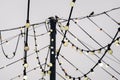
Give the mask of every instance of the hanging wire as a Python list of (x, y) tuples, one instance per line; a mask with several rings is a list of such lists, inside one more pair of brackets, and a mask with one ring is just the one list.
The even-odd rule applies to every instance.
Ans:
[[(109, 74), (109, 75), (114, 76), (109, 73), (108, 72), (106, 69), (105, 71), (103, 67), (103, 70)], [(87, 57), (95, 63), (96, 63), (96, 62), (86, 55)], [(72, 37), (73, 35), (75, 39), (76, 37), (69, 31), (67, 31), (71, 34), (72, 34)], [(115, 69), (111, 67), (109, 67), (113, 69), (111, 70), (114, 70), (116, 73), (116, 70)], [(58, 29), (57, 31), (62, 35), (62, 34)], [(72, 44), (68, 38), (66, 39), (69, 40), (69, 41), (72, 45), (73, 43)], [(80, 48), (76, 47), (77, 50)], [(63, 72), (64, 70), (62, 66), (61, 69), (63, 69)], [(111, 66), (110, 65), (106, 63), (106, 65), (108, 65)], [(60, 67), (61, 65), (59, 61)], [(66, 72), (63, 73), (68, 74)], [(114, 39), (113, 43), (115, 41)], [(79, 39), (78, 38), (78, 40), (79, 40)], [(88, 47), (88, 49), (89, 49), (89, 48)], [(70, 64), (71, 64), (71, 63), (70, 62)], [(72, 65), (73, 65), (73, 64), (72, 63)], [(117, 71), (117, 73), (118, 73), (118, 72)], [(115, 78), (116, 78), (116, 77), (115, 76)]]
[(34, 38), (35, 46), (35, 51), (37, 58), (38, 62), (38, 66), (39, 65), (41, 70), (43, 70), (40, 60), (38, 53), (38, 49), (37, 48), (38, 44), (37, 43), (36, 32), (34, 26), (33, 27)]
[[(4, 55), (7, 59), (13, 59), (15, 56), (18, 46), (20, 38), (20, 33), (18, 36), (17, 43), (15, 49), (13, 53), (13, 56), (11, 57), (8, 56), (5, 51), (3, 45), (3, 43), (1, 31), (0, 32), (0, 43), (2, 51)], [(16, 37), (16, 36), (15, 35), (15, 37)], [(8, 42), (8, 41), (7, 40), (7, 42)]]

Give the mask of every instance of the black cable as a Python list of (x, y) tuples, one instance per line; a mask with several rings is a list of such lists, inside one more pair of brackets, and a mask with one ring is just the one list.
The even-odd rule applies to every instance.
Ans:
[(111, 35), (110, 35), (104, 30), (97, 25), (93, 20), (88, 17), (86, 18), (90, 21), (97, 27), (101, 30), (109, 37), (112, 39), (113, 39)]
[[(8, 67), (24, 59), (24, 57), (21, 58), (8, 64), (2, 67), (0, 67), (0, 69), (5, 69), (3, 68)], [(46, 46), (45, 46), (42, 48), (37, 51), (40, 51), (44, 49), (49, 47), (49, 45), (48, 45)], [(34, 52), (26, 56), (29, 57), (31, 56), (36, 53)]]
[[(1, 48), (4, 55), (7, 59), (13, 59), (14, 58), (18, 47), (20, 37), (20, 33), (18, 36), (17, 43), (14, 51), (12, 57), (9, 57), (6, 53), (3, 46), (2, 35), (0, 30), (0, 39), (1, 37), (0, 42)], [(15, 35), (15, 37), (16, 37), (16, 36)]]
[[(92, 62), (96, 63), (96, 62), (86, 55), (86, 57), (88, 57)], [(104, 70), (104, 68), (102, 69), (110, 75), (112, 76), (114, 76), (110, 74), (112, 73), (110, 73), (106, 70)], [(68, 32), (72, 34), (71, 35), (75, 37), (70, 31)], [(111, 67), (115, 72), (116, 70), (115, 69)], [(61, 35), (63, 34), (58, 31)], [(68, 39), (71, 44), (74, 44), (72, 43), (71, 43), (69, 39)], [(115, 76), (113, 77), (117, 79)], [(79, 39), (78, 38), (78, 40), (79, 40)], [(88, 49), (89, 49), (89, 48), (88, 47)], [(68, 60), (67, 59), (67, 61), (68, 61)], [(72, 65), (73, 65), (73, 64), (72, 63)], [(107, 65), (108, 65), (108, 64), (107, 63)], [(110, 65), (109, 64), (109, 66), (110, 66)], [(117, 73), (118, 73), (118, 72), (117, 71)]]
[(117, 24), (120, 25), (120, 23), (119, 23), (114, 19), (107, 13), (105, 11), (105, 15), (108, 17)]
[[(69, 13), (69, 18), (68, 18), (66, 26), (69, 27), (72, 14), (74, 6), (71, 6), (70, 15)], [(58, 50), (57, 55), (58, 57), (60, 52), (60, 51), (62, 47), (62, 42), (61, 43), (61, 44)], [(66, 30), (63, 37), (63, 38), (62, 40), (63, 42), (65, 38), (67, 33), (67, 30)], [(73, 3), (77, 2), (75, 1), (77, 0), (72, 0)]]
[(37, 46), (38, 46), (37, 42), (36, 33), (34, 26), (33, 27), (34, 38), (35, 46), (35, 52), (37, 57), (38, 63), (38, 65), (41, 67), (39, 68), (43, 70), (39, 57), (38, 52)]

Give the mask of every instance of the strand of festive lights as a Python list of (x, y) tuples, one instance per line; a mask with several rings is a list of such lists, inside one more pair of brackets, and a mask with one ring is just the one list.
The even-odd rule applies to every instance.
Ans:
[[(120, 28), (118, 28), (118, 30), (115, 35), (113, 39), (107, 48), (108, 48), (104, 53), (102, 56), (95, 65), (94, 65), (92, 69), (94, 70), (99, 63), (101, 63), (101, 61), (104, 57), (106, 54), (108, 50), (111, 46), (118, 34), (120, 30)], [(89, 71), (84, 75), (88, 75), (91, 71)], [(113, 78), (114, 78), (114, 77), (113, 76)]]
[[(89, 17), (94, 17), (102, 15), (113, 11), (116, 10), (120, 9), (120, 7), (116, 7), (118, 8), (114, 8), (100, 13), (96, 14), (95, 14)], [(23, 27), (19, 27), (7, 29), (0, 30), (1, 32), (8, 31), (17, 30), (21, 28), (25, 28), (25, 26), (21, 26)], [(82, 16), (84, 17), (71, 18), (71, 20), (77, 20), (75, 19), (79, 20), (87, 18), (89, 16)], [(43, 22), (31, 24), (29, 25), (31, 26), (36, 25), (45, 24), (46, 22), (45, 21)], [(68, 21), (68, 20), (60, 18), (58, 19), (60, 20), (64, 20), (60, 22), (63, 22), (61, 23)]]
[[(51, 64), (47, 64), (48, 59), (49, 55), (50, 49), (48, 49), (47, 55), (45, 59), (45, 64), (43, 69), (45, 69), (43, 70), (49, 73), (47, 74), (51, 74), (50, 70), (49, 72), (50, 69), (46, 71), (45, 68), (46, 70), (46, 66), (50, 67)], [(45, 75), (43, 75), (42, 77), (43, 79)], [(49, 46), (49, 48), (50, 48), (50, 47)]]
[(37, 43), (36, 32), (34, 26), (33, 27), (34, 39), (35, 45), (34, 43), (35, 47), (35, 52), (37, 57), (36, 58), (38, 61), (38, 65), (39, 65), (41, 70), (43, 70), (40, 60), (38, 53), (38, 50), (37, 45), (38, 47)]
[[(93, 37), (86, 32), (79, 24), (72, 20), (74, 22), (75, 22), (76, 25), (82, 30), (94, 41), (101, 47), (103, 47), (100, 43), (96, 41)], [(110, 50), (112, 49), (108, 50), (108, 53), (112, 54), (112, 50)]]
[[(109, 72), (102, 67), (101, 68), (110, 75), (113, 76), (110, 72), (108, 73)], [(91, 60), (95, 63), (97, 63), (85, 54), (83, 55), (85, 55)], [(61, 63), (59, 62), (60, 67), (61, 65)], [(63, 70), (66, 70), (64, 69), (63, 68), (62, 66), (62, 69)], [(92, 71), (90, 72), (93, 72), (93, 70), (91, 68)], [(62, 58), (64, 58), (63, 55)], [(109, 66), (108, 63), (107, 65)], [(115, 75), (114, 77), (116, 78)], [(102, 63), (100, 64), (102, 65)], [(67, 61), (68, 61), (68, 60), (67, 59)], [(66, 74), (66, 73), (65, 72), (65, 74)]]
[[(111, 69), (115, 71), (115, 72), (119, 74), (119, 72), (114, 69), (114, 68), (110, 66)], [(109, 48), (107, 52), (110, 52), (108, 53), (112, 54), (112, 52), (110, 48)], [(89, 52), (93, 54), (95, 51), (94, 50), (92, 51), (87, 51), (87, 54)], [(100, 59), (100, 57), (95, 54), (94, 55)], [(106, 62), (102, 60), (106, 65), (108, 64)], [(88, 50), (91, 50), (88, 48), (87, 46)], [(73, 35), (72, 32), (71, 34)], [(108, 46), (109, 46), (109, 45), (108, 44)], [(104, 48), (103, 47), (103, 49), (104, 49)]]
[[(35, 44), (35, 52), (37, 56), (36, 59), (38, 60), (38, 64), (40, 67), (41, 71), (45, 74), (47, 73), (50, 74), (50, 71), (48, 69), (46, 72), (45, 67), (46, 69), (47, 62), (49, 50), (48, 48), (48, 52), (47, 55), (45, 59), (45, 65), (43, 69), (42, 67), (38, 53), (37, 45), (38, 47), (37, 43), (36, 32), (34, 26), (33, 27), (34, 38)], [(42, 78), (44, 78), (45, 75), (44, 74)], [(50, 64), (49, 66), (51, 66)]]
[[(67, 23), (65, 27), (65, 32), (62, 40), (61, 43), (61, 44), (59, 48), (57, 54), (57, 58), (59, 55), (60, 51), (62, 47), (62, 41), (64, 41), (65, 38), (68, 30), (69, 28), (71, 18), (74, 6), (72, 5), (71, 8), (68, 20), (67, 19)], [(72, 0), (72, 4), (73, 3), (75, 4), (76, 0)]]
[[(94, 50), (96, 49), (92, 50), (91, 51), (88, 47), (86, 48), (90, 50), (88, 50), (81, 49), (76, 46), (67, 38), (66, 37), (67, 41), (63, 41), (64, 47), (65, 45), (66, 47), (70, 42), (72, 46), (76, 47), (76, 51), (77, 50), (79, 49), (81, 53), (84, 51), (88, 53), (90, 52), (91, 53), (95, 53), (96, 50), (99, 54), (103, 48), (104, 50), (108, 45), (105, 46), (99, 49)], [(77, 39), (79, 42), (86, 47), (84, 42), (84, 45), (83, 42), (84, 41), (78, 40), (80, 39)], [(76, 36), (74, 35), (69, 31), (67, 32), (70, 33), (76, 40)], [(58, 29), (57, 31), (63, 36), (63, 35)], [(119, 37), (118, 37), (114, 42), (115, 43), (117, 39), (118, 41)], [(110, 57), (109, 59), (111, 60)], [(116, 62), (115, 60), (114, 62)], [(66, 45), (66, 44), (67, 44), (67, 45)]]
[(23, 64), (24, 68), (23, 73), (24, 77), (23, 75), (23, 80), (27, 80), (27, 75), (26, 71), (28, 66), (27, 59), (27, 53), (29, 49), (28, 42), (28, 30), (30, 26), (29, 16), (30, 10), (30, 0), (28, 0), (27, 9), (27, 18), (24, 30), (25, 31), (24, 42), (24, 63)]
[[(23, 60), (25, 58), (23, 57), (19, 59), (8, 64), (1, 67), (0, 68), (1, 69), (3, 69), (8, 67), (18, 62)], [(37, 51), (39, 51), (39, 52), (49, 47), (49, 45), (48, 45), (46, 46), (45, 46)], [(26, 57), (29, 57), (33, 55), (34, 54), (36, 53), (34, 52), (32, 53), (31, 53)]]
[[(102, 45), (97, 42), (93, 37), (92, 39), (92, 35), (91, 37), (79, 24), (78, 27), (80, 27), (89, 37), (93, 40), (101, 47), (104, 47)], [(110, 54), (112, 54), (114, 52), (109, 48), (107, 52)], [(111, 68), (116, 72), (119, 74), (120, 74), (120, 73), (111, 67), (109, 68)], [(95, 54), (96, 57), (101, 58), (99, 57)], [(102, 60), (103, 62), (107, 64), (106, 62)], [(76, 24), (77, 24), (77, 23), (76, 22)]]
[[(70, 76), (62, 66), (62, 64), (59, 59), (58, 57), (57, 59), (58, 63), (61, 69), (64, 73), (65, 75), (68, 79), (73, 79), (71, 78), (76, 79), (80, 79), (80, 77), (76, 77)], [(60, 53), (60, 56), (64, 59), (76, 69), (76, 71), (78, 71), (83, 75), (85, 74), (80, 70), (73, 64), (62, 55)], [(87, 78), (91, 80), (89, 77)]]
[[(6, 53), (3, 46), (3, 43), (1, 31), (0, 32), (0, 43), (2, 51), (4, 55), (7, 59), (13, 59), (17, 51), (18, 46), (20, 37), (20, 33), (18, 36), (17, 42), (14, 52), (13, 50), (13, 54), (12, 57), (9, 57)], [(15, 37), (16, 37), (16, 36), (15, 35)], [(5, 40), (5, 42), (6, 42), (6, 41)], [(8, 41), (7, 40), (7, 42), (8, 42)]]
[[(38, 69), (40, 67), (38, 66), (36, 67), (35, 67), (27, 71), (26, 73), (29, 73)], [(13, 80), (17, 78), (23, 77), (23, 75), (21, 74), (18, 75), (10, 79), (11, 80)], [(60, 73), (56, 72), (57, 75), (58, 73), (58, 77), (59, 75), (62, 79), (66, 80)], [(40, 64), (43, 66), (46, 64), (44, 63), (45, 64)], [(42, 80), (46, 78), (41, 78)]]
[(74, 79), (74, 78), (73, 77), (73, 79)]

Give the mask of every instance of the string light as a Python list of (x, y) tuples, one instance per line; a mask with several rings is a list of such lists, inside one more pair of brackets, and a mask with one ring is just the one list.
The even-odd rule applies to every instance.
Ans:
[(24, 63), (24, 65), (22, 65), (26, 68), (28, 68), (28, 63)]
[(88, 79), (87, 75), (84, 75), (84, 80), (88, 80)]
[(54, 65), (51, 63), (49, 63), (48, 66), (51, 67)]
[(67, 47), (69, 43), (68, 40), (64, 40), (63, 43), (64, 46)]
[(95, 53), (95, 51), (90, 51), (89, 53), (92, 55), (96, 54)]
[(103, 67), (103, 63), (101, 61), (99, 64), (100, 67)]
[[(26, 51), (29, 50), (28, 48)], [(66, 28), (65, 30), (67, 30)], [(29, 27), (29, 26), (28, 26)], [(69, 27), (68, 28), (69, 28)], [(29, 47), (28, 47), (29, 48)], [(70, 76), (69, 77), (70, 77)]]
[(108, 49), (108, 53), (111, 54), (113, 53), (112, 49)]
[(28, 78), (27, 75), (24, 75), (23, 78), (25, 80), (29, 79)]
[(30, 50), (29, 49), (29, 46), (25, 46), (24, 49), (26, 51)]
[(50, 69), (49, 71), (46, 72), (50, 75), (51, 73)]
[(97, 52), (98, 53), (100, 54), (101, 53), (101, 49), (98, 49)]
[(27, 29), (28, 28), (30, 27), (30, 23), (26, 23), (25, 25)]
[(119, 38), (115, 40), (115, 45), (118, 46), (120, 45), (120, 43)]
[(70, 4), (71, 8), (72, 7), (75, 5), (75, 1), (77, 0), (73, 0)]

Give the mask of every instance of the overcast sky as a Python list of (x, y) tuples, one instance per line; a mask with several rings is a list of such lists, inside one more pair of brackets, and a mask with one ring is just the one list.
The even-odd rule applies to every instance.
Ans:
[[(31, 0), (30, 9), (30, 24), (42, 22), (49, 18), (49, 17), (57, 15), (61, 18), (68, 19), (71, 6), (70, 5), (71, 0)], [(26, 22), (27, 10), (27, 0), (0, 0), (0, 30), (13, 28), (17, 27), (24, 26)], [(79, 17), (83, 17), (89, 15), (90, 13), (94, 11), (94, 15), (114, 8), (120, 7), (120, 0), (76, 0), (76, 3), (73, 10), (72, 17), (72, 18)], [(67, 48), (65, 47), (62, 48), (61, 53), (63, 55), (72, 63), (84, 73), (88, 72), (90, 69), (92, 67), (96, 64), (90, 60), (84, 55), (80, 55), (78, 51), (77, 53), (76, 50), (72, 49), (70, 43)], [(103, 46), (105, 46), (111, 42), (111, 39), (106, 35), (102, 32), (96, 31), (100, 28), (96, 28), (94, 24), (91, 23), (88, 19), (84, 19), (84, 20), (79, 21), (79, 23), (82, 27), (84, 29), (92, 36)], [(20, 61), (8, 67), (1, 69), (0, 70), (0, 79), (3, 80), (9, 80), (23, 73), (23, 65), (22, 67), (23, 62), (21, 59)], [(100, 15), (100, 16), (93, 18), (92, 19), (102, 28), (110, 35), (113, 37), (117, 31), (118, 25), (113, 21), (105, 15)], [(71, 21), (70, 31), (75, 35), (82, 41), (89, 45), (90, 49), (99, 49), (100, 47), (93, 41), (87, 36)], [(10, 60), (5, 58), (5, 57), (2, 52), (2, 50), (0, 47), (0, 67), (2, 67), (6, 65), (23, 57), (23, 42), (24, 38), (20, 37), (20, 42), (17, 51), (16, 56), (12, 59)], [(88, 76), (93, 80), (116, 80), (111, 78), (111, 76), (99, 67), (98, 67), (96, 69), (95, 67), (95, 72), (93, 75), (91, 74)], [(63, 66), (72, 77), (72, 75), (76, 77), (82, 76), (82, 75), (79, 71), (75, 71), (75, 68), (68, 63), (64, 59), (60, 58), (63, 63)], [(10, 42), (6, 43), (3, 45), (6, 52), (9, 56), (11, 56), (13, 51), (14, 51), (17, 38), (14, 39)], [(104, 60), (110, 64), (115, 69), (120, 72), (120, 61), (116, 62), (115, 62), (111, 60), (113, 59), (117, 61), (113, 56), (107, 54), (108, 57), (105, 57)], [(43, 48), (44, 46), (49, 45), (49, 36), (47, 33), (46, 35), (39, 37), (38, 38), (38, 44), (39, 49)], [(36, 70), (29, 73), (28, 74), (28, 80), (38, 80), (40, 79), (42, 75), (39, 69)], [(36, 67), (37, 65), (36, 55), (34, 54), (28, 58), (28, 62), (29, 66), (28, 71)], [(6, 40), (20, 33), (20, 30), (16, 30), (14, 31), (6, 32), (2, 32), (3, 40)], [(109, 14), (118, 22), (120, 22), (120, 9), (113, 11), (112, 10)], [(118, 59), (120, 59), (120, 47), (112, 46), (112, 48), (114, 52), (114, 56)], [(39, 53), (40, 58), (42, 64), (43, 63), (45, 58), (46, 57), (48, 48), (47, 48), (43, 50)], [(34, 39), (33, 37), (29, 37), (29, 41), (30, 51), (27, 53), (30, 54), (34, 51), (34, 46), (33, 48), (34, 43)], [(40, 25), (38, 29), (36, 29), (36, 31), (38, 35), (47, 32), (44, 25)], [(86, 49), (86, 48), (81, 45), (78, 41), (75, 41), (73, 37), (69, 34), (67, 34), (71, 41), (75, 44), (81, 48)], [(108, 69), (104, 68), (107, 70), (111, 73), (115, 75), (119, 80), (120, 78), (120, 74), (118, 74), (109, 68)], [(57, 48), (59, 48), (60, 42), (62, 37), (58, 32), (57, 37)], [(57, 63), (57, 72), (59, 72), (65, 79), (65, 76)], [(87, 55), (91, 57), (96, 63), (98, 59), (95, 56)], [(64, 80), (58, 74), (57, 76), (57, 80)], [(18, 78), (12, 79), (15, 80), (22, 80), (22, 77)], [(44, 79), (49, 80), (49, 76), (47, 75)], [(102, 54), (97, 54), (100, 58), (104, 52), (103, 50)], [(29, 34), (33, 34), (32, 29)], [(62, 24), (65, 25), (65, 23)], [(83, 77), (82, 80), (84, 80)]]

